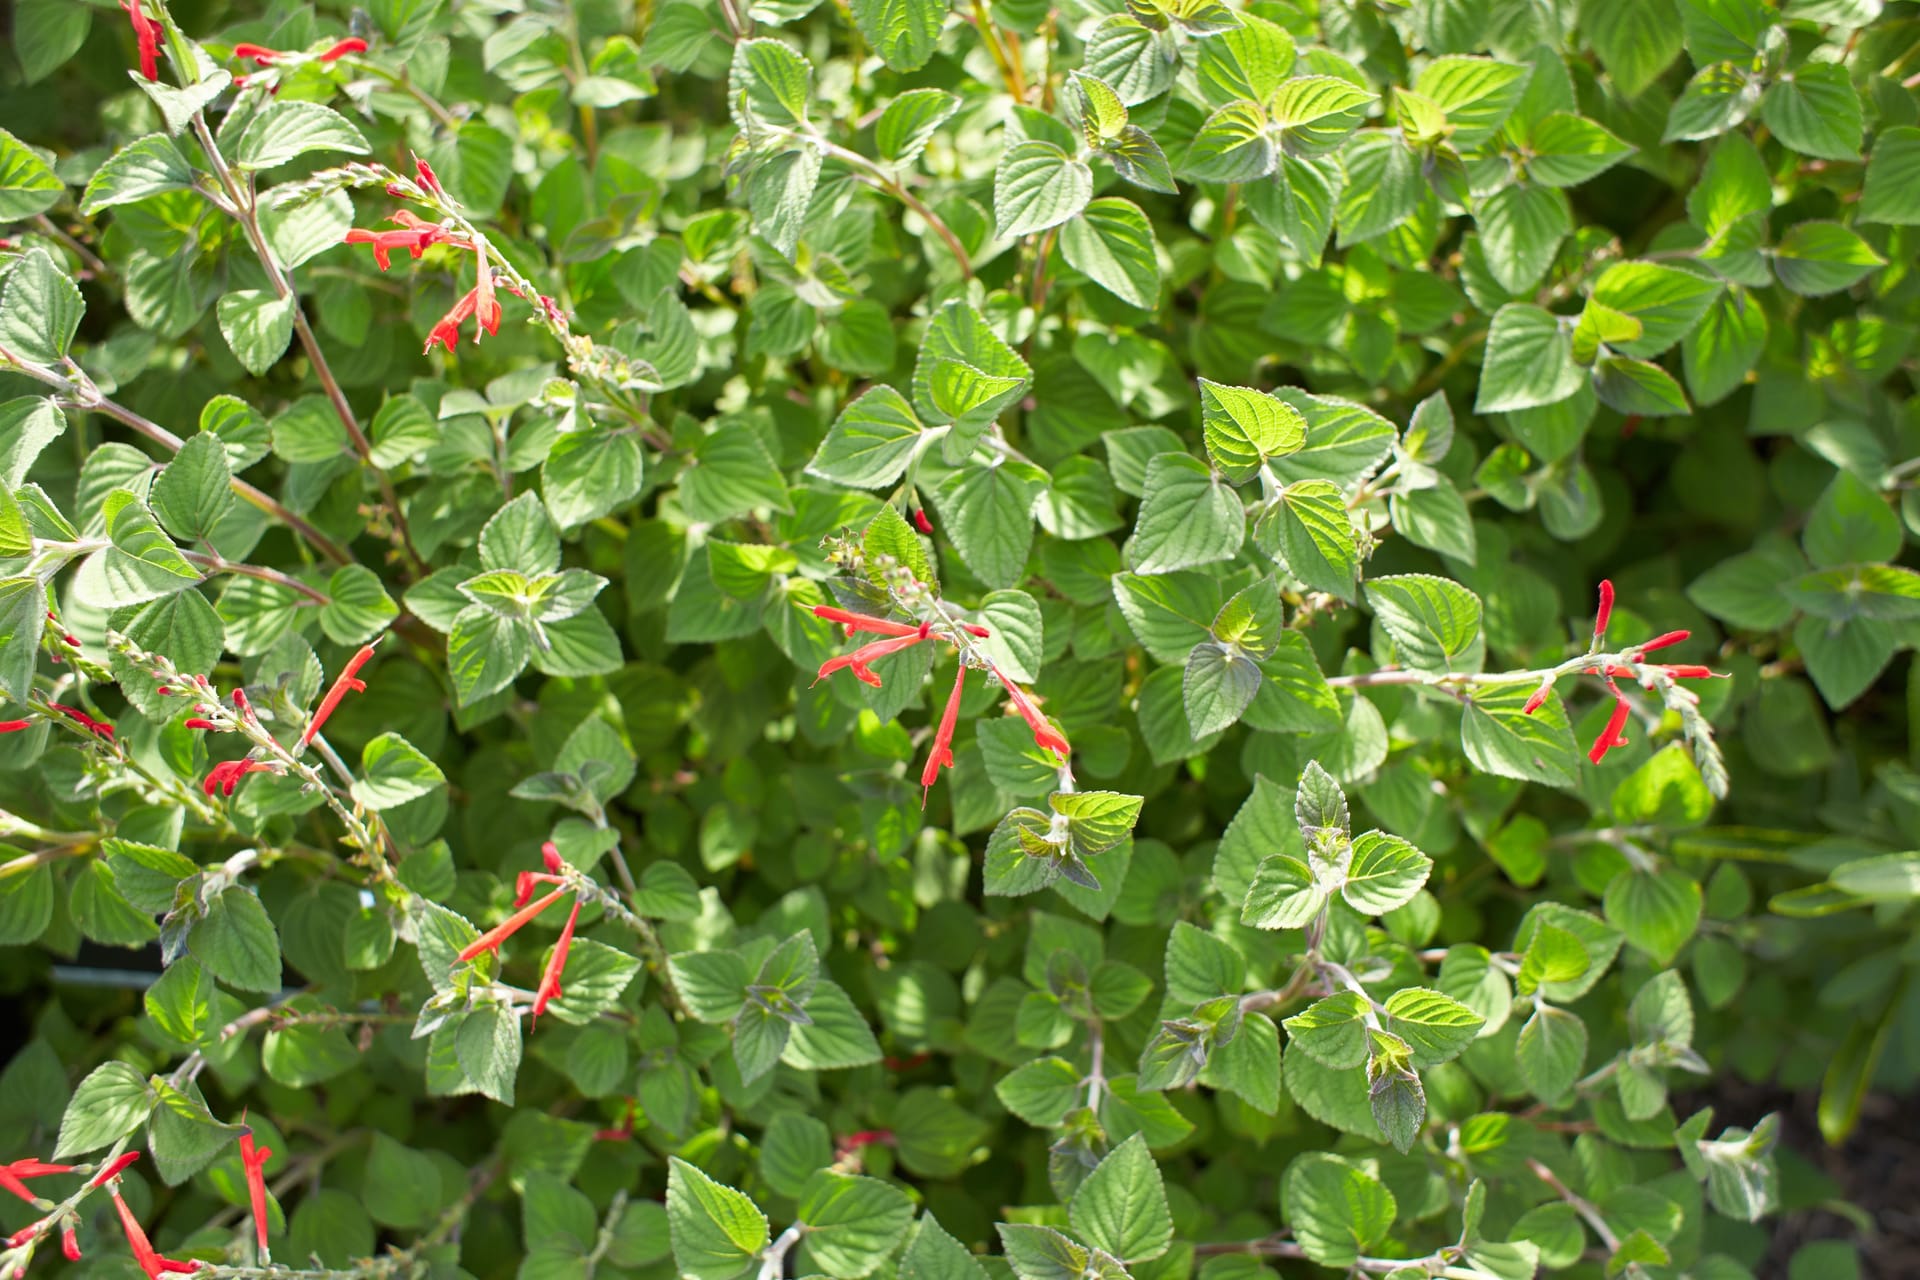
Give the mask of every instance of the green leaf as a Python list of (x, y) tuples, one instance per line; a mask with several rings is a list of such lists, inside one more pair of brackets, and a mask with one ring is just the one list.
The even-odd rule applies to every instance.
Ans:
[(1033, 509), (1045, 483), (1044, 473), (1026, 464), (1010, 461), (994, 466), (958, 470), (943, 479), (932, 497), (943, 529), (969, 570), (983, 583), (992, 588), (1009, 588), (1020, 580), (1032, 546)]
[(507, 1106), (513, 1106), (515, 1080), (523, 1051), (519, 1015), (507, 1005), (485, 1004), (471, 1011), (460, 1024), (455, 1037), (456, 1054), (461, 1069), (480, 1093)]
[(1606, 919), (1624, 934), (1626, 942), (1661, 966), (1669, 965), (1698, 928), (1702, 910), (1702, 894), (1699, 882), (1677, 870), (1668, 868), (1653, 872), (1623, 871), (1609, 883), (1605, 896)]
[(1484, 663), (1485, 643), (1481, 633), (1481, 605), (1478, 597), (1457, 583), (1430, 575), (1410, 574), (1374, 579), (1365, 585), (1366, 600), (1391, 638), (1399, 660), (1411, 667), (1432, 673), (1477, 672)]
[(1057, 226), (1085, 210), (1093, 193), (1092, 170), (1051, 142), (1029, 140), (1009, 146), (1002, 156), (995, 173), (994, 206), (998, 237), (1013, 238)]
[(680, 477), (680, 497), (691, 517), (718, 523), (761, 507), (781, 511), (790, 510), (789, 495), (779, 470), (756, 432), (744, 420), (725, 423), (699, 441), (693, 452), (692, 464)]
[(151, 1115), (158, 1098), (146, 1077), (124, 1062), (110, 1061), (99, 1066), (76, 1086), (60, 1123), (60, 1133), (52, 1158), (58, 1162), (105, 1147), (132, 1133)]
[(1684, 393), (1675, 379), (1661, 367), (1652, 363), (1618, 356), (1606, 356), (1596, 362), (1593, 374), (1593, 389), (1602, 402), (1622, 413), (1646, 416), (1684, 415), (1690, 412)]
[(374, 810), (394, 809), (447, 785), (444, 775), (432, 760), (397, 734), (388, 731), (369, 741), (362, 752), (360, 775), (351, 788), (355, 800)]
[(1359, 551), (1345, 496), (1339, 488), (1325, 479), (1294, 482), (1279, 493), (1255, 532), (1277, 542), (1277, 549), (1289, 573), (1314, 590), (1327, 592), (1350, 602), (1355, 598), (1360, 567)]
[(1089, 1274), (1089, 1251), (1057, 1231), (1042, 1225), (996, 1223), (1006, 1261), (1018, 1280), (1081, 1280)]
[(1879, 131), (1867, 164), (1857, 217), (1863, 222), (1905, 226), (1920, 225), (1920, 127), (1901, 125)]
[(10, 133), (0, 129), (0, 224), (25, 220), (48, 209), (60, 199), (65, 189), (64, 185), (42, 158)]
[(217, 436), (202, 433), (189, 438), (153, 483), (151, 497), (153, 509), (170, 533), (185, 540), (196, 541), (210, 537), (235, 504), (226, 449)]
[(1182, 689), (1188, 722), (1195, 740), (1223, 731), (1237, 721), (1260, 689), (1261, 673), (1256, 660), (1236, 646), (1208, 642), (1195, 646), (1184, 668)]
[(1371, 240), (1401, 225), (1414, 214), (1423, 188), (1413, 151), (1396, 132), (1372, 131), (1356, 135), (1341, 155), (1346, 177), (1336, 204), (1337, 243), (1342, 247)]
[(1327, 905), (1328, 891), (1318, 885), (1307, 864), (1288, 855), (1276, 854), (1262, 860), (1255, 872), (1241, 912), (1241, 922), (1259, 929), (1298, 929), (1308, 925)]
[[(1274, 171), (1276, 154), (1269, 116), (1256, 102), (1234, 102), (1214, 112), (1193, 136), (1182, 167), (1186, 174), (1201, 181), (1224, 182), (1250, 182)], [(1332, 201), (1328, 200), (1328, 222), (1330, 226)]]
[(19, 486), (42, 451), (66, 431), (66, 419), (52, 399), (29, 395), (0, 403), (0, 481), (10, 490)]
[(1750, 293), (1732, 284), (1722, 292), (1683, 343), (1683, 362), (1688, 389), (1696, 405), (1707, 406), (1722, 400), (1744, 383), (1766, 345), (1770, 328), (1766, 313)]
[(1338, 1070), (1356, 1070), (1367, 1061), (1370, 1043), (1366, 1018), (1371, 1012), (1370, 1002), (1363, 994), (1352, 991), (1340, 991), (1319, 1000), (1284, 1021), (1290, 1043), (1326, 1066)]
[(193, 171), (174, 143), (165, 134), (152, 134), (123, 146), (97, 170), (89, 181), (81, 200), (80, 211), (88, 216), (103, 209), (133, 202), (161, 193), (190, 189), (193, 181)]
[(734, 49), (729, 82), (729, 99), (737, 125), (746, 132), (757, 126), (793, 127), (805, 123), (814, 70), (805, 58), (791, 48), (775, 39), (752, 39), (738, 42)]
[(1551, 313), (1527, 304), (1508, 303), (1495, 314), (1489, 332), (1476, 405), (1477, 413), (1506, 412), (1556, 403), (1574, 394), (1585, 382), (1586, 374), (1573, 359), (1571, 336)]
[(213, 1117), (196, 1087), (189, 1085), (184, 1093), (164, 1080), (156, 1083), (157, 1105), (149, 1118), (147, 1145), (156, 1170), (167, 1186), (179, 1185), (207, 1166), (224, 1149), (230, 1148), (243, 1127), (220, 1122)]
[(1521, 1079), (1537, 1099), (1550, 1104), (1557, 1102), (1571, 1089), (1584, 1067), (1588, 1042), (1587, 1028), (1579, 1017), (1565, 1010), (1541, 1003), (1521, 1029), (1515, 1048), (1515, 1063)]
[(1886, 263), (1884, 259), (1853, 230), (1837, 222), (1816, 221), (1800, 223), (1786, 232), (1773, 252), (1773, 265), (1781, 283), (1794, 292), (1806, 296), (1822, 296), (1849, 288)]
[(910, 164), (929, 143), (937, 129), (959, 109), (960, 101), (953, 94), (935, 88), (920, 88), (901, 93), (890, 101), (875, 124), (875, 142), (881, 157), (897, 165)]
[(193, 928), (187, 943), (194, 956), (217, 980), (242, 991), (278, 993), (282, 985), (281, 945), (275, 925), (255, 893), (233, 886), (210, 901), (204, 916)]
[(1094, 1247), (1128, 1263), (1144, 1262), (1162, 1256), (1173, 1242), (1173, 1224), (1161, 1176), (1143, 1137), (1137, 1133), (1112, 1150), (1086, 1178), (1070, 1200), (1069, 1219), (1076, 1235)]
[(1531, 70), (1528, 66), (1485, 58), (1450, 56), (1433, 59), (1419, 74), (1412, 88), (1444, 111), (1451, 130), (1451, 144), (1464, 151), (1492, 137), (1520, 101)]
[(316, 102), (277, 100), (260, 109), (229, 148), (229, 161), (237, 168), (259, 171), (272, 169), (296, 157), (314, 152), (365, 154), (369, 148), (359, 130), (342, 115)]
[(1126, 554), (1135, 572), (1146, 574), (1164, 573), (1232, 558), (1239, 551), (1245, 536), (1245, 513), (1238, 496), (1202, 462), (1186, 454), (1168, 453), (1155, 456), (1147, 467), (1146, 492)]
[(1295, 1158), (1282, 1178), (1281, 1203), (1284, 1215), (1308, 1259), (1327, 1267), (1351, 1267), (1359, 1257), (1385, 1238), (1399, 1210), (1395, 1197), (1381, 1182), (1349, 1162), (1332, 1154), (1313, 1152)]
[(256, 376), (264, 374), (284, 353), (292, 337), (294, 299), (278, 297), (266, 290), (242, 290), (222, 295), (217, 307), (220, 329), (230, 348), (246, 370)]
[(45, 250), (35, 247), (16, 260), (5, 278), (4, 292), (0, 294), (0, 345), (6, 346), (17, 358), (54, 367), (67, 356), (86, 307), (79, 290)]
[(932, 0), (856, 0), (852, 8), (853, 18), (862, 35), (894, 71), (911, 72), (925, 65), (932, 57), (947, 15), (947, 6)]
[(1401, 1038), (1411, 1049), (1414, 1066), (1425, 1069), (1452, 1060), (1469, 1046), (1485, 1025), (1486, 1018), (1442, 992), (1414, 986), (1396, 992), (1386, 1000), (1386, 1029)]
[(811, 474), (850, 487), (876, 489), (887, 487), (900, 479), (923, 438), (923, 428), (907, 400), (889, 386), (875, 386), (850, 403), (836, 419), (806, 468)]
[(1354, 839), (1351, 859), (1339, 891), (1347, 904), (1364, 916), (1384, 915), (1406, 904), (1425, 885), (1432, 866), (1432, 860), (1406, 840), (1377, 831), (1369, 831)]
[(30, 85), (40, 81), (66, 63), (83, 45), (91, 28), (93, 14), (91, 8), (73, 6), (58, 0), (22, 0), (13, 10), (12, 40), (26, 83)]
[(1280, 131), (1280, 142), (1291, 155), (1310, 156), (1336, 149), (1361, 123), (1366, 108), (1377, 100), (1377, 95), (1341, 77), (1309, 74), (1282, 82), (1268, 101), (1272, 122)]
[(1836, 62), (1806, 63), (1775, 81), (1762, 97), (1760, 111), (1763, 122), (1783, 144), (1806, 157), (1854, 162), (1860, 159), (1864, 130), (1862, 107), (1846, 67)]
[(426, 1227), (440, 1208), (441, 1179), (438, 1167), (429, 1155), (407, 1148), (385, 1133), (375, 1130), (367, 1160), (363, 1191), (364, 1205), (369, 1216), (381, 1224), (404, 1229)]
[(35, 668), (48, 611), (48, 595), (45, 587), (37, 577), (24, 576), (0, 579), (0, 686), (16, 702), (25, 704), (32, 690)]
[(1640, 321), (1640, 332), (1629, 340), (1609, 340), (1611, 348), (1627, 356), (1647, 358), (1668, 350), (1690, 332), (1721, 292), (1720, 283), (1704, 275), (1657, 263), (1625, 262), (1608, 267), (1594, 282), (1591, 300)]
[(670, 1157), (666, 1205), (674, 1260), (681, 1273), (696, 1280), (733, 1280), (751, 1270), (770, 1239), (767, 1219), (745, 1195), (719, 1183), (679, 1157)]
[(1150, 308), (1157, 303), (1161, 286), (1157, 241), (1149, 221), (1136, 205), (1126, 200), (1108, 197), (1091, 201), (1079, 215), (1066, 222), (1061, 231), (1060, 246), (1067, 263), (1116, 296), (1137, 307)]
[(1556, 692), (1530, 713), (1525, 708), (1535, 689), (1530, 684), (1470, 688), (1461, 723), (1461, 745), (1474, 767), (1494, 775), (1569, 789), (1577, 785), (1580, 767), (1579, 750), (1573, 738), (1566, 710)]
[(1637, 98), (1682, 51), (1682, 31), (1674, 16), (1672, 0), (1620, 0), (1616, 3), (1585, 6), (1581, 12), (1581, 29), (1624, 99)]
[(1596, 122), (1568, 112), (1555, 112), (1547, 115), (1532, 126), (1526, 143), (1531, 154), (1527, 172), (1533, 180), (1550, 187), (1573, 187), (1587, 182), (1634, 153), (1635, 149)]
[[(1501, 286), (1514, 295), (1530, 292), (1552, 262), (1562, 240), (1574, 229), (1566, 195), (1555, 186), (1516, 184), (1502, 189), (1480, 205), (1475, 216), (1492, 274)], [(1500, 349), (1494, 341), (1497, 336), (1516, 341), (1514, 333), (1499, 331), (1499, 319), (1517, 308), (1515, 304), (1503, 309), (1495, 318), (1496, 332), (1489, 336), (1489, 366)], [(1534, 370), (1535, 385), (1553, 373), (1551, 369)], [(1483, 384), (1482, 399), (1490, 394)], [(1537, 309), (1524, 308), (1529, 315)]]
[(1297, 409), (1275, 397), (1253, 389), (1220, 385), (1204, 378), (1198, 379), (1201, 399), (1203, 429), (1208, 455), (1217, 469), (1232, 483), (1241, 484), (1258, 474), (1265, 459), (1295, 453), (1306, 444), (1306, 422)]
[(803, 1238), (807, 1274), (820, 1273), (838, 1280), (859, 1280), (879, 1269), (903, 1239), (913, 1219), (913, 1205), (904, 1191), (878, 1179), (844, 1175), (824, 1170), (814, 1173), (799, 1198), (798, 1215), (808, 1228)]

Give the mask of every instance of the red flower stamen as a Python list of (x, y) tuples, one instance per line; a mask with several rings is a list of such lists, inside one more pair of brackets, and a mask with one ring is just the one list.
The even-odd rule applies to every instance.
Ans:
[(373, 645), (361, 647), (345, 665), (322, 700), (296, 746), (296, 753), (309, 745), (329, 717), (349, 692), (365, 691), (366, 686), (364, 682), (356, 678), (359, 671), (374, 654)]
[(1071, 753), (1071, 747), (1067, 740), (1046, 718), (1029, 694), (995, 668), (991, 668), (1006, 690), (1010, 707), (1027, 722), (1034, 735), (1036, 745), (1065, 757)]
[(20, 731), (30, 728), (34, 722), (29, 719), (18, 719), (14, 720), (0, 721), (0, 733), (8, 733)]
[(463, 962), (469, 961), (486, 952), (495, 951), (504, 941), (529, 923), (565, 894), (566, 889), (560, 888), (516, 912), (501, 924), (482, 934), (458, 954), (457, 960)]
[(231, 797), (242, 778), (249, 774), (259, 772), (279, 773), (277, 769), (265, 762), (248, 758), (223, 762), (214, 766), (203, 782), (203, 792), (210, 797), (217, 791), (224, 797)]
[(121, 0), (121, 7), (128, 13), (131, 25), (136, 37), (142, 74), (150, 81), (158, 81), (158, 66), (161, 32), (159, 25), (144, 14), (141, 0)]
[(319, 62), (332, 62), (347, 55), (366, 52), (369, 46), (366, 41), (357, 37), (350, 37), (337, 42), (317, 56)]
[(91, 1179), (88, 1186), (96, 1188), (117, 1179), (125, 1170), (140, 1158), (140, 1151), (131, 1151), (121, 1155), (107, 1165)]
[(1599, 601), (1594, 624), (1594, 636), (1596, 640), (1603, 638), (1608, 627), (1613, 609), (1615, 593), (1613, 585), (1610, 580), (1602, 580), (1599, 585)]
[(1644, 643), (1634, 646), (1635, 650), (1643, 654), (1681, 643), (1690, 638), (1690, 630), (1676, 630), (1659, 635)]
[(140, 1224), (116, 1189), (112, 1196), (136, 1262), (150, 1280), (158, 1280), (167, 1272), (192, 1273), (203, 1265), (197, 1260), (175, 1260), (166, 1258), (155, 1250)]
[(1628, 745), (1628, 740), (1622, 735), (1632, 710), (1625, 699), (1618, 699), (1603, 731), (1596, 739), (1589, 753), (1590, 762), (1599, 764), (1610, 749)]
[(573, 906), (541, 979), (531, 1013), (535, 1023), (552, 999), (563, 998), (560, 980), (565, 969), (581, 905), (580, 899), (576, 896)]
[(256, 1147), (250, 1129), (239, 1136), (239, 1147), (249, 1196), (251, 1213), (255, 1221), (258, 1248), (263, 1261), (270, 1260), (268, 1241), (268, 1198), (264, 1175), (264, 1166), (272, 1154), (272, 1148)]
[(917, 645), (927, 637), (920, 628), (912, 628), (907, 634), (869, 643), (849, 654), (835, 657), (822, 664), (817, 674), (815, 684), (843, 668), (852, 670), (857, 679), (874, 687), (881, 687), (882, 682), (878, 674), (871, 670), (870, 663)]
[(967, 668), (962, 662), (958, 668), (953, 690), (943, 712), (928, 759), (922, 773), (923, 795), (922, 808), (941, 767), (954, 767), (954, 759), (950, 746), (956, 727)]

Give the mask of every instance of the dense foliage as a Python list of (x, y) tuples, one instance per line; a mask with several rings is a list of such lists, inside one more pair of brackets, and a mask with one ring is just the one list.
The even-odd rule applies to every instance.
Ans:
[[(0, 109), (0, 964), (24, 1039), (0, 1076), (0, 1276), (569, 1277), (1246, 1280), (1282, 1275), (1751, 1277), (1773, 1213), (1835, 1194), (1732, 1084), (1814, 1091), (1829, 1142), (1854, 1129), (1864, 1094), (1920, 1074), (1920, 985), (1911, 982), (1920, 813), (1906, 651), (1920, 643), (1915, 345), (1920, 338), (1920, 6), (1871, 0), (387, 0), (17, 2)], [(1848, 1246), (1822, 1243), (1794, 1275), (1846, 1275)]]

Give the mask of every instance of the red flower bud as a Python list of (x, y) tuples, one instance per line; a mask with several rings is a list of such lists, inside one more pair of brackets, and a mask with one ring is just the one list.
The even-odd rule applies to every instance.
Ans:
[(217, 729), (215, 723), (207, 719), (195, 717), (187, 719), (184, 723), (186, 728), (197, 730), (210, 730)]
[(418, 177), (421, 185), (434, 194), (444, 197), (445, 193), (429, 162), (415, 154), (414, 158)]
[(107, 1165), (93, 1177), (88, 1186), (99, 1187), (117, 1178), (130, 1166), (140, 1158), (139, 1151), (131, 1151), (121, 1155)]
[(350, 37), (337, 42), (319, 55), (318, 60), (322, 62), (332, 62), (347, 55), (366, 52), (369, 46), (366, 41), (357, 37)]
[(282, 51), (255, 44), (243, 42), (233, 46), (233, 56), (245, 60), (250, 60), (261, 66), (267, 66), (284, 55)]
[(1534, 692), (1523, 706), (1523, 714), (1530, 715), (1539, 709), (1547, 700), (1551, 692), (1551, 685), (1547, 684), (1542, 686)]
[(1613, 585), (1610, 580), (1601, 580), (1598, 591), (1599, 601), (1594, 624), (1594, 637), (1599, 638), (1604, 637), (1609, 624), (1614, 603), (1615, 593)]
[(1690, 638), (1690, 632), (1686, 630), (1676, 630), (1659, 635), (1648, 641), (1633, 647), (1640, 653), (1646, 653), (1681, 643)]
[(70, 1225), (63, 1229), (61, 1238), (63, 1256), (70, 1261), (79, 1261), (83, 1257), (77, 1239), (77, 1233), (75, 1228)]
[(912, 512), (912, 516), (915, 526), (921, 534), (931, 536), (934, 532), (934, 527), (930, 518), (923, 508), (915, 508)]
[(7, 733), (20, 731), (30, 728), (34, 722), (29, 719), (17, 719), (13, 720), (0, 721), (0, 733)]
[(555, 843), (551, 841), (543, 842), (541, 850), (544, 867), (549, 873), (558, 875), (563, 871), (565, 863)]

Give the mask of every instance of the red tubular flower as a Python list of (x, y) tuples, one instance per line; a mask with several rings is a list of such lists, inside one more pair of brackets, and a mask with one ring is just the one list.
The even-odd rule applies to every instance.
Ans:
[(281, 51), (251, 43), (243, 42), (235, 45), (232, 51), (234, 57), (251, 61), (261, 66), (269, 65), (277, 59), (286, 55)]
[(82, 1255), (77, 1239), (77, 1232), (75, 1226), (69, 1225), (63, 1229), (61, 1237), (63, 1256), (70, 1261), (81, 1261)]
[(1044, 749), (1051, 750), (1064, 757), (1070, 754), (1071, 748), (1067, 740), (1046, 718), (1029, 694), (995, 668), (991, 668), (1006, 690), (1010, 707), (1026, 721), (1034, 734), (1036, 744)]
[(122, 1225), (137, 1263), (150, 1280), (158, 1280), (168, 1272), (190, 1273), (198, 1270), (202, 1264), (196, 1260), (173, 1260), (160, 1255), (153, 1247), (140, 1224), (116, 1189), (113, 1197)]
[(1615, 590), (1610, 580), (1602, 580), (1599, 585), (1599, 601), (1594, 624), (1594, 637), (1598, 639), (1603, 638), (1609, 624), (1614, 602)]
[(312, 740), (348, 692), (364, 691), (366, 687), (364, 682), (356, 678), (359, 671), (374, 655), (373, 645), (361, 647), (342, 669), (324, 697), (297, 744), (296, 752), (304, 749)]
[(138, 47), (142, 74), (150, 81), (157, 81), (161, 31), (159, 25), (147, 17), (143, 11), (142, 0), (120, 0), (121, 6), (128, 14)]
[(18, 719), (14, 720), (0, 721), (0, 733), (7, 733), (21, 731), (32, 727), (33, 721), (29, 719)]
[(484, 282), (461, 297), (431, 330), (423, 352), (430, 352), (436, 344), (444, 345), (449, 352), (453, 352), (458, 342), (460, 325), (470, 318), (476, 319), (475, 343), (479, 342), (481, 332), (497, 334), (502, 310), (493, 293), (490, 273), (483, 265), (481, 276)]
[(8, 1248), (17, 1248), (27, 1243), (39, 1234), (44, 1224), (44, 1220), (40, 1220), (22, 1228), (6, 1238), (6, 1244)]
[(214, 722), (203, 718), (196, 717), (187, 719), (184, 723), (186, 728), (198, 730), (213, 730), (217, 728)]
[(836, 671), (845, 668), (851, 669), (858, 679), (874, 687), (881, 687), (882, 680), (870, 667), (869, 663), (912, 647), (928, 637), (926, 629), (916, 628), (908, 634), (869, 643), (849, 654), (835, 657), (822, 664), (817, 674), (815, 683), (827, 678)]
[(319, 62), (332, 62), (347, 55), (366, 52), (369, 46), (366, 41), (357, 37), (350, 37), (337, 42), (317, 56)]
[(1596, 739), (1589, 753), (1589, 760), (1596, 764), (1600, 763), (1610, 749), (1627, 745), (1623, 732), (1632, 710), (1624, 699), (1618, 699), (1603, 731)]
[(524, 906), (531, 898), (536, 886), (542, 884), (563, 884), (563, 879), (560, 875), (528, 871), (523, 871), (517, 874), (514, 904), (516, 908)]
[(923, 508), (915, 508), (912, 512), (912, 518), (915, 526), (921, 534), (931, 536), (934, 532), (934, 527), (930, 518)]
[(0, 1187), (29, 1203), (37, 1203), (39, 1198), (25, 1184), (26, 1179), (70, 1172), (73, 1166), (50, 1164), (31, 1158), (25, 1158), (0, 1166)]
[(428, 161), (415, 154), (414, 159), (418, 177), (422, 186), (436, 195), (444, 197), (445, 193), (436, 175)]
[(1702, 665), (1681, 664), (1677, 665), (1668, 665), (1663, 668), (1669, 675), (1675, 678), (1691, 678), (1698, 679), (1717, 678), (1719, 674)]
[(506, 921), (481, 935), (458, 954), (457, 960), (462, 962), (469, 961), (486, 952), (495, 951), (507, 939), (543, 912), (567, 891), (560, 887), (537, 901), (514, 913)]
[(557, 844), (551, 841), (543, 842), (541, 850), (543, 863), (548, 873), (557, 875), (561, 873), (566, 865), (558, 849)]
[(1550, 683), (1543, 685), (1534, 692), (1523, 706), (1523, 714), (1530, 715), (1539, 709), (1547, 700), (1550, 695), (1552, 687)]
[(535, 1021), (546, 1009), (551, 1000), (563, 997), (560, 980), (565, 969), (581, 905), (580, 899), (576, 896), (573, 906), (541, 979), (532, 1008), (532, 1017)]
[(1646, 653), (1681, 643), (1690, 638), (1690, 630), (1676, 630), (1662, 634), (1634, 647), (1640, 653)]
[(225, 797), (231, 797), (243, 777), (254, 772), (278, 772), (269, 763), (249, 758), (223, 762), (214, 766), (203, 782), (203, 792), (211, 797), (217, 791)]
[(255, 1222), (258, 1247), (263, 1262), (269, 1260), (268, 1235), (268, 1200), (263, 1167), (272, 1154), (271, 1148), (256, 1147), (251, 1130), (242, 1133), (238, 1139), (245, 1178), (249, 1194), (251, 1213)]
[(50, 703), (52, 709), (63, 713), (76, 721), (85, 728), (96, 735), (111, 740), (114, 736), (114, 729), (111, 724), (94, 718), (84, 711), (67, 705)]
[(867, 615), (859, 614), (832, 606), (820, 605), (813, 608), (814, 616), (843, 625), (849, 637), (859, 631), (891, 636), (919, 635), (918, 625), (895, 622)]
[(130, 1151), (121, 1155), (107, 1165), (91, 1179), (88, 1186), (96, 1188), (117, 1179), (125, 1170), (140, 1158), (140, 1151)]
[(923, 809), (929, 791), (942, 767), (954, 767), (954, 759), (950, 746), (956, 727), (967, 668), (963, 662), (958, 667), (954, 688), (943, 712), (930, 754), (922, 773), (923, 795)]

